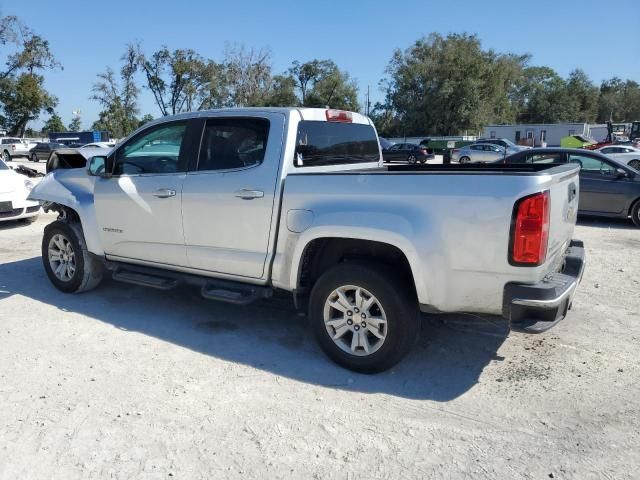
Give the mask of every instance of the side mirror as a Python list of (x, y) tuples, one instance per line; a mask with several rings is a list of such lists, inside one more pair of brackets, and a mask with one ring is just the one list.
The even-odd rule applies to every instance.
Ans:
[(628, 175), (626, 171), (624, 169), (620, 168), (616, 168), (616, 178), (623, 178), (628, 177)]
[(92, 176), (98, 176), (106, 178), (110, 178), (111, 174), (107, 167), (107, 163), (108, 161), (106, 156), (94, 156), (89, 159), (88, 168), (88, 174)]

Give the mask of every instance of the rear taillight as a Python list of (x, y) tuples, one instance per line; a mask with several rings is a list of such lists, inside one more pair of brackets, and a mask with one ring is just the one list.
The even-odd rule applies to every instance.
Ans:
[(452, 153), (458, 153), (459, 151), (459, 149), (454, 149), (453, 148)]
[(428, 150), (426, 149), (421, 149), (422, 154), (423, 154), (427, 155), (428, 154)]
[(515, 204), (511, 232), (510, 264), (516, 265), (537, 266), (545, 263), (548, 240), (550, 200), (549, 191), (545, 191), (521, 199)]
[(13, 151), (14, 149), (14, 152), (16, 148), (15, 144), (12, 144), (11, 146)]
[(326, 117), (327, 121), (336, 122), (352, 122), (352, 114), (351, 112), (332, 109), (328, 109), (330, 110), (326, 110)]

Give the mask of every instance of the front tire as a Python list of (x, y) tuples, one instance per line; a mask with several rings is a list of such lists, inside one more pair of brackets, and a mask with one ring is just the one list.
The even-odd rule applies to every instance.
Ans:
[(80, 224), (71, 224), (58, 220), (45, 227), (42, 245), (42, 257), (45, 270), (50, 280), (56, 288), (66, 293), (78, 293), (90, 290), (98, 286), (102, 279), (102, 264), (90, 255), (86, 248)]
[(392, 274), (387, 269), (358, 263), (343, 263), (330, 269), (320, 276), (312, 290), (309, 305), (309, 317), (313, 331), (323, 351), (335, 362), (348, 369), (363, 373), (377, 373), (388, 369), (400, 361), (409, 351), (417, 338), (420, 328), (420, 320), (415, 295), (410, 293), (413, 289), (410, 284)]
[(417, 160), (415, 155), (411, 154), (410, 154), (407, 159), (407, 160), (409, 164), (415, 164)]
[(466, 156), (464, 156), (460, 158), (459, 163), (464, 164), (470, 163), (470, 157)]
[(2, 160), (6, 162), (8, 162), (12, 160), (12, 158), (9, 152), (5, 150), (2, 154)]
[(30, 161), (35, 162), (39, 162), (39, 160), (36, 154), (31, 154)]

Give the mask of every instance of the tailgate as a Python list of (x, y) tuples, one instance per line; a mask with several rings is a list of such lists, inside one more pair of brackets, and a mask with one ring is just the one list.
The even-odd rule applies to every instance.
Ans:
[(566, 251), (572, 238), (577, 217), (579, 197), (579, 166), (575, 165), (572, 169), (565, 166), (552, 169), (548, 173), (550, 177), (549, 181), (550, 201), (550, 223), (546, 266), (548, 267), (547, 271), (557, 270), (561, 265)]

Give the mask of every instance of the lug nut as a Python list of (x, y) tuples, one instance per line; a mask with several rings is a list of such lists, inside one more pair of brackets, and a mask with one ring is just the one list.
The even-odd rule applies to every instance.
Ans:
[(353, 322), (350, 318), (348, 321), (347, 319), (347, 324), (350, 325), (354, 324), (353, 323)]
[(347, 314), (348, 316), (352, 316), (353, 314), (353, 312), (352, 311), (348, 311)]
[(362, 319), (366, 318), (366, 314), (364, 313), (362, 313), (361, 316), (361, 318), (364, 318)]
[(363, 328), (366, 328), (367, 325), (366, 322), (362, 322), (361, 325)]
[(354, 309), (355, 313), (359, 313), (359, 309), (357, 308)]
[(357, 325), (355, 325), (354, 329), (357, 331), (361, 328)]

